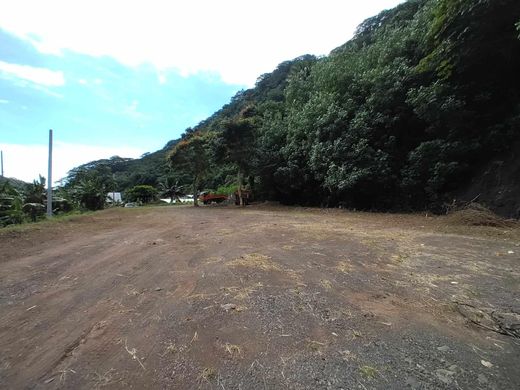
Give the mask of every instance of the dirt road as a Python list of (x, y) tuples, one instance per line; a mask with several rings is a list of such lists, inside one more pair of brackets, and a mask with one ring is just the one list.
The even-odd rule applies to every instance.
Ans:
[(0, 387), (7, 389), (101, 388), (212, 389), (459, 389), (512, 389), (520, 387), (520, 252), (518, 231), (494, 231), (491, 236), (462, 231), (466, 235), (441, 232), (442, 219), (437, 218), (281, 208), (187, 207), (161, 207), (109, 210), (56, 223), (42, 224), (0, 233)]

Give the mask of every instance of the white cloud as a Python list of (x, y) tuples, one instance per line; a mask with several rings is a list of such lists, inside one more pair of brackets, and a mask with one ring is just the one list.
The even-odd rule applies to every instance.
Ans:
[(5, 77), (10, 78), (14, 77), (31, 82), (38, 85), (50, 87), (58, 86), (62, 86), (66, 83), (62, 72), (58, 71), (54, 71), (44, 68), (40, 68), (24, 65), (14, 64), (0, 61), (0, 73)]
[[(53, 148), (53, 182), (55, 183), (66, 175), (69, 170), (82, 164), (95, 160), (107, 158), (116, 155), (123, 157), (128, 157), (137, 158), (143, 154), (144, 150), (131, 147), (107, 147), (59, 142), (55, 142)], [(40, 145), (0, 144), (0, 148), (4, 154), (4, 173), (6, 177), (14, 177), (29, 182), (37, 179), (39, 174), (47, 178), (48, 145)]]
[(126, 105), (123, 110), (123, 114), (127, 115), (133, 118), (134, 119), (141, 119), (145, 116), (142, 112), (138, 111), (139, 101), (137, 100), (133, 100), (130, 104)]
[(157, 74), (159, 84), (164, 85), (162, 84), (166, 84), (167, 80), (167, 78), (165, 74), (159, 72), (158, 75)]
[(200, 72), (217, 72), (226, 82), (251, 85), (260, 74), (270, 71), (280, 62), (307, 53), (320, 55), (325, 54), (350, 38), (356, 26), (366, 18), (374, 15), (383, 9), (392, 7), (404, 0), (371, 0), (357, 1), (335, 0), (266, 0), (262, 1), (222, 0), (175, 1), (165, 0), (130, 1), (124, 0), (94, 0), (81, 2), (66, 0), (19, 0), (0, 2), (0, 26), (6, 30), (32, 41), (39, 50), (50, 53), (59, 53), (66, 49), (95, 56), (110, 56), (127, 65), (133, 66), (149, 62), (159, 69), (175, 68), (185, 75)]
[(9, 102), (9, 100), (4, 99), (0, 99), (0, 104), (8, 104)]

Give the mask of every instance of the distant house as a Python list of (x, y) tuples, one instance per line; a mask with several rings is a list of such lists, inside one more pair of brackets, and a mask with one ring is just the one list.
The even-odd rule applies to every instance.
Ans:
[[(184, 195), (186, 196), (178, 197), (178, 198), (173, 200), (173, 203), (192, 203), (193, 201), (193, 195)], [(159, 199), (164, 202), (169, 203), (171, 202), (171, 199), (166, 199), (162, 198), (164, 199)]]
[(109, 192), (107, 195), (106, 202), (111, 204), (114, 203), (121, 203), (122, 201), (122, 196), (120, 192)]

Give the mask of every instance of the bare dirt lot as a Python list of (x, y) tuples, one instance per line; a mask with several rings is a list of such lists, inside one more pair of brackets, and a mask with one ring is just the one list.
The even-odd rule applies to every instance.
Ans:
[(359, 213), (258, 206), (241, 209), (233, 207), (164, 207), (110, 210), (57, 222), (40, 224), (0, 232), (0, 388), (23, 388), (248, 389), (516, 389), (520, 388), (520, 236), (518, 229), (449, 227), (443, 217)]

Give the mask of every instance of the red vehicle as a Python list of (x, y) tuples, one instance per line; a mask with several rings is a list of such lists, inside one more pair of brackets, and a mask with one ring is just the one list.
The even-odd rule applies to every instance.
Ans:
[(214, 194), (204, 192), (200, 194), (199, 199), (201, 201), (205, 204), (218, 203), (220, 203), (228, 199), (228, 195), (218, 194)]

